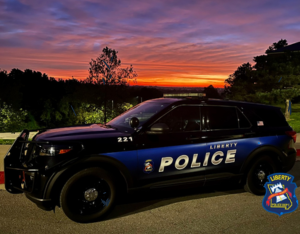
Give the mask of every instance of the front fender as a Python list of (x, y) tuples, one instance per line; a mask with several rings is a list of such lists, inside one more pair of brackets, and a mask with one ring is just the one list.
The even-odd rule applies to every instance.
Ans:
[(127, 188), (128, 189), (132, 187), (134, 182), (133, 183), (133, 178), (130, 172), (123, 163), (114, 158), (103, 155), (90, 155), (75, 161), (74, 160), (70, 161), (63, 166), (60, 170), (56, 172), (51, 175), (46, 186), (44, 190), (44, 194), (43, 199), (50, 199), (54, 193), (58, 193), (67, 180), (73, 175), (84, 168), (93, 167), (97, 166), (109, 169), (109, 171), (114, 170), (119, 172), (125, 181)]

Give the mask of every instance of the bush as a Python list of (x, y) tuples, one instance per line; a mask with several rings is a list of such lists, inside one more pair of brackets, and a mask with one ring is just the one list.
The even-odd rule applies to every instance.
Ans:
[(23, 129), (33, 130), (42, 128), (44, 127), (40, 127), (36, 121), (31, 113), (29, 112), (27, 116), (25, 125), (24, 125)]
[(28, 112), (27, 111), (22, 109), (16, 110), (10, 105), (7, 105), (4, 101), (1, 106), (0, 104), (0, 132), (17, 132), (22, 130), (26, 124), (25, 121), (28, 114)]

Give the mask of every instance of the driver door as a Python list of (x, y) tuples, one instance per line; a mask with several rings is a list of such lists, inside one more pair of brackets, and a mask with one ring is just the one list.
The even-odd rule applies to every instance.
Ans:
[(138, 178), (140, 185), (150, 183), (166, 180), (180, 179), (186, 177), (203, 176), (203, 183), (204, 181), (204, 169), (200, 166), (205, 154), (206, 144), (201, 137), (202, 133), (200, 127), (200, 107), (196, 105), (187, 105), (185, 106), (180, 106), (175, 108), (160, 118), (154, 123), (165, 123), (169, 128), (169, 132), (162, 134), (149, 134), (145, 131), (139, 136), (138, 151)]

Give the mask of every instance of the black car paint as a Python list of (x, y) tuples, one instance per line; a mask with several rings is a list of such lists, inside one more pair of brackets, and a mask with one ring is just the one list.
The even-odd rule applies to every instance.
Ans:
[[(44, 157), (44, 161), (28, 162), (22, 165), (16, 160), (11, 161), (6, 156), (5, 169), (7, 175), (6, 186), (7, 190), (17, 193), (25, 192), (27, 197), (34, 202), (41, 208), (48, 210), (52, 210), (56, 204), (57, 196), (63, 184), (72, 174), (81, 169), (93, 165), (104, 165), (114, 169), (124, 181), (128, 191), (146, 187), (155, 188), (191, 182), (197, 182), (202, 185), (206, 179), (214, 179), (227, 178), (235, 176), (241, 177), (248, 168), (252, 161), (265, 152), (273, 152), (280, 160), (283, 164), (287, 164), (287, 167), (282, 169), (288, 169), (292, 163), (295, 153), (293, 152), (288, 152), (291, 156), (290, 162), (286, 162), (286, 156), (279, 150), (273, 147), (262, 147), (251, 153), (240, 169), (230, 174), (219, 171), (206, 177), (197, 173), (193, 173), (183, 176), (179, 173), (177, 175), (168, 177), (166, 181), (156, 179), (145, 181), (137, 181), (124, 164), (114, 159), (101, 154), (109, 152), (132, 151), (147, 148), (154, 148), (164, 143), (163, 139), (169, 141), (168, 136), (158, 135), (148, 135), (146, 132), (152, 124), (156, 122), (158, 116), (162, 116), (174, 108), (183, 105), (196, 105), (200, 106), (209, 105), (234, 106), (242, 111), (242, 107), (260, 106), (264, 108), (275, 108), (262, 105), (252, 104), (240, 102), (217, 100), (205, 100), (164, 98), (147, 101), (150, 102), (161, 102), (168, 105), (165, 109), (151, 117), (141, 129), (135, 130), (129, 127), (125, 129), (111, 128), (104, 125), (88, 125), (45, 130), (35, 136), (33, 140), (37, 142), (48, 142), (48, 144), (64, 144), (68, 143), (82, 146), (81, 150), (67, 154), (62, 157)], [(277, 134), (284, 134), (284, 132), (292, 128), (286, 127), (274, 131), (270, 129), (261, 130), (253, 126), (246, 130), (223, 131), (223, 134), (214, 135), (214, 133), (209, 131), (204, 131), (194, 134), (197, 136), (188, 136), (172, 143), (173, 145), (195, 143), (205, 143), (218, 140), (250, 138), (257, 136), (267, 136)], [(26, 176), (26, 180), (31, 181), (30, 176), (33, 177), (32, 191), (23, 190), (22, 188), (10, 185), (8, 170), (15, 171), (24, 171)], [(134, 141), (121, 144), (117, 144), (117, 137), (129, 137), (130, 135)], [(25, 139), (19, 139), (19, 141), (28, 139), (28, 131), (24, 131), (27, 133)], [(21, 149), (16, 148), (15, 152)]]

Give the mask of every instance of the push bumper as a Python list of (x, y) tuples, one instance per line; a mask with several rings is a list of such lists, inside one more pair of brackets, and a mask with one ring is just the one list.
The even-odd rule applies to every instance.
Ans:
[(43, 198), (43, 191), (49, 177), (43, 176), (39, 168), (30, 168), (24, 167), (24, 164), (22, 164), (22, 159), (24, 156), (25, 147), (23, 142), (28, 140), (29, 131), (24, 130), (16, 140), (10, 149), (7, 153), (4, 160), (5, 180), (5, 185), (6, 189), (9, 193), (16, 194), (25, 193), (26, 197), (33, 202), (40, 208), (46, 210), (52, 210), (55, 206), (52, 200)]
[(40, 208), (47, 211), (52, 210), (56, 207), (52, 199), (45, 199), (41, 198), (43, 189), (39, 189), (44, 185), (43, 181), (41, 181), (39, 177), (40, 173), (39, 173), (38, 169), (15, 168), (6, 167), (6, 174), (8, 175), (8, 179), (5, 185), (8, 192), (16, 194), (17, 193), (25, 193), (25, 196), (34, 203)]

